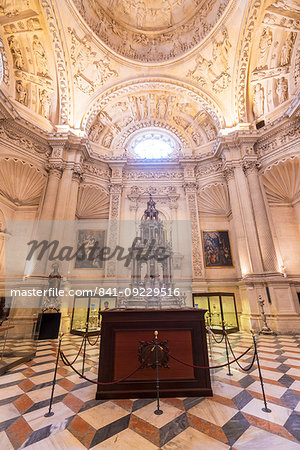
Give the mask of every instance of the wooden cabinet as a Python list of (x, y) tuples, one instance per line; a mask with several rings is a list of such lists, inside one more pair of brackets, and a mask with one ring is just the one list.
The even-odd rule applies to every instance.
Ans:
[[(114, 310), (102, 311), (102, 328), (98, 382), (110, 383), (125, 377), (140, 365), (138, 355), (141, 341), (151, 342), (154, 337), (154, 330), (158, 331), (158, 342), (167, 341), (167, 346), (171, 355), (187, 364), (208, 367), (208, 356), (204, 316), (205, 310), (189, 308), (185, 309), (159, 310)], [(170, 357), (167, 367), (159, 367), (160, 389), (161, 397), (213, 396), (212, 395), (209, 369), (197, 369), (184, 365)], [(130, 398), (151, 398), (156, 396), (156, 370), (151, 367), (146, 367), (139, 370), (125, 381), (119, 383), (102, 386), (98, 386), (96, 399)]]

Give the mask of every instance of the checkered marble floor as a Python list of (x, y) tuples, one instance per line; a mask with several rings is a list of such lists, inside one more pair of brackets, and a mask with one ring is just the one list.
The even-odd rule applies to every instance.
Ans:
[[(216, 450), (230, 449), (243, 450), (256, 450), (268, 447), (278, 450), (299, 450), (300, 430), (300, 336), (262, 336), (258, 338), (260, 359), (268, 405), (272, 412), (268, 414), (262, 411), (263, 404), (261, 390), (256, 366), (248, 373), (242, 372), (235, 363), (232, 367), (233, 376), (228, 376), (226, 368), (213, 370), (211, 374), (214, 396), (210, 398), (182, 398), (162, 399), (161, 408), (165, 412), (160, 416), (153, 415), (157, 405), (154, 399), (139, 399), (100, 401), (95, 400), (96, 386), (82, 379), (60, 362), (53, 406), (54, 416), (47, 418), (43, 417), (48, 409), (54, 366), (57, 341), (40, 341), (35, 359), (16, 368), (0, 377), (0, 449), (70, 449), (74, 450), (88, 448), (99, 449), (173, 449), (202, 449), (206, 446)], [(238, 333), (229, 336), (236, 356), (243, 353), (252, 343), (252, 337), (246, 333)], [(98, 347), (89, 347), (85, 364), (85, 375), (92, 379), (97, 377)], [(63, 340), (63, 350), (70, 360), (75, 357), (80, 347), (81, 337), (65, 336)], [(211, 365), (222, 363), (224, 359), (224, 343), (218, 345), (214, 343), (211, 350)], [(251, 360), (251, 354), (247, 354), (241, 361), (244, 366)], [(79, 358), (74, 366), (80, 370), (83, 360)]]

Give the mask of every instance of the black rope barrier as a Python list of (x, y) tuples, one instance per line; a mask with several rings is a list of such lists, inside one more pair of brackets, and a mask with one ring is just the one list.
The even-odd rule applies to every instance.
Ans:
[(125, 381), (133, 375), (139, 370), (143, 368), (145, 361), (133, 371), (125, 377), (112, 382), (104, 383), (98, 382), (94, 380), (89, 379), (78, 371), (71, 365), (66, 357), (62, 351), (60, 349), (60, 355), (64, 364), (70, 367), (77, 374), (82, 378), (92, 383), (99, 385), (113, 385), (123, 381)]
[[(198, 366), (184, 362), (173, 356), (169, 353), (168, 354), (169, 357), (180, 363), (189, 367), (195, 368), (198, 369), (210, 369), (208, 370), (220, 368), (227, 366), (235, 362), (249, 352), (253, 346), (252, 344), (242, 355), (241, 355), (237, 358), (233, 360), (228, 362), (221, 365), (215, 366)], [(167, 353), (164, 349), (163, 351), (164, 351)]]
[[(236, 362), (237, 364), (240, 368), (240, 369), (246, 372), (250, 371), (252, 368), (254, 364), (256, 356), (256, 353), (255, 350), (251, 361), (248, 367), (244, 368), (241, 365), (238, 360), (237, 358)], [(234, 353), (230, 342), (227, 335), (226, 336), (226, 340), (227, 338), (228, 345), (233, 357), (236, 358), (235, 354)]]

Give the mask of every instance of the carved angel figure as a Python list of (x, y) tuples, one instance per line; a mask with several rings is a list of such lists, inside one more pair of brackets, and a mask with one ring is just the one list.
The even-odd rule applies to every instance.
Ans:
[(43, 76), (49, 75), (48, 74), (48, 64), (45, 50), (39, 39), (37, 35), (33, 36), (32, 48), (35, 55), (36, 65), (37, 69), (37, 73)]

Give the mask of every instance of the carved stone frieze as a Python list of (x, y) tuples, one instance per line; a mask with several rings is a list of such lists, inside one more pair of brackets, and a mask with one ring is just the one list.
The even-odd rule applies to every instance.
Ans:
[[(223, 14), (229, 0), (211, 0), (207, 1), (199, 0), (164, 0), (158, 4), (154, 1), (150, 0), (146, 2), (142, 1), (137, 2), (130, 0), (115, 1), (111, 0), (104, 1), (96, 0), (88, 0), (86, 5), (80, 0), (75, 0), (75, 5), (88, 24), (104, 43), (121, 55), (134, 60), (149, 62), (163, 61), (180, 56), (194, 47), (210, 32)], [(181, 14), (181, 20), (178, 19)]]
[(126, 180), (136, 180), (140, 179), (145, 180), (175, 180), (173, 181), (182, 180), (183, 178), (183, 173), (180, 171), (170, 170), (166, 171), (162, 170), (154, 170), (156, 171), (150, 170), (145, 171), (139, 170), (128, 170), (130, 171), (125, 171), (124, 174), (123, 179)]
[(46, 156), (50, 154), (51, 151), (49, 147), (45, 144), (40, 143), (39, 141), (29, 137), (20, 130), (13, 129), (11, 126), (9, 126), (5, 120), (0, 120), (0, 138), (4, 138), (6, 140), (10, 143), (15, 145), (19, 148), (25, 149), (30, 152), (37, 153), (45, 154)]
[(69, 108), (70, 104), (69, 93), (72, 89), (69, 89), (64, 50), (62, 42), (61, 33), (58, 26), (56, 16), (53, 10), (53, 7), (50, 0), (41, 0), (40, 3), (45, 12), (46, 18), (47, 16), (49, 30), (52, 37), (53, 45), (55, 49), (55, 55), (58, 79), (59, 87), (59, 98), (60, 102), (59, 107), (59, 121), (62, 125), (68, 123), (69, 113), (70, 109)]
[(189, 78), (196, 81), (203, 86), (210, 85), (215, 93), (220, 93), (228, 87), (232, 77), (228, 71), (229, 67), (229, 51), (232, 46), (229, 41), (228, 30), (224, 28), (220, 39), (214, 39), (213, 48), (212, 60), (208, 60), (200, 55), (196, 60), (196, 64), (193, 70), (191, 70), (185, 75)]
[(82, 166), (83, 172), (84, 173), (91, 175), (93, 175), (103, 179), (109, 180), (110, 176), (110, 170), (105, 168), (100, 167), (92, 163), (84, 162)]
[(94, 93), (95, 89), (103, 85), (110, 79), (118, 75), (117, 71), (110, 67), (111, 62), (108, 56), (102, 59), (98, 57), (96, 51), (92, 50), (92, 45), (87, 36), (79, 38), (74, 29), (68, 28), (72, 40), (71, 53), (71, 59), (73, 67), (75, 84), (79, 90), (87, 94)]
[(263, 156), (281, 148), (282, 146), (293, 142), (300, 138), (300, 125), (299, 121), (294, 121), (275, 133), (269, 134), (259, 140), (255, 145), (255, 149), (259, 156)]
[(222, 168), (223, 165), (222, 162), (218, 162), (220, 163), (206, 165), (202, 166), (198, 166), (196, 170), (196, 176), (198, 177), (202, 177), (208, 175), (209, 175), (220, 172)]

